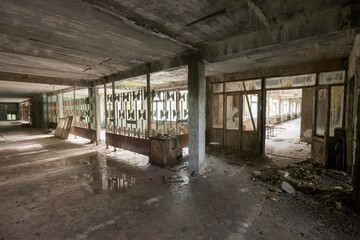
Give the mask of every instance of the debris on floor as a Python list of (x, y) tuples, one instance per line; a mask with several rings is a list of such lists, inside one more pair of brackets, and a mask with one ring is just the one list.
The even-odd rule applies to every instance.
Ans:
[(288, 183), (284, 181), (281, 183), (281, 186), (282, 190), (283, 190), (288, 193), (291, 194), (295, 192), (295, 189)]
[(176, 172), (175, 175), (169, 176), (163, 176), (163, 181), (168, 187), (170, 191), (170, 192), (174, 191), (180, 187), (184, 185), (189, 183), (188, 171), (189, 167), (189, 162), (187, 161), (185, 161), (180, 164), (173, 167), (169, 168), (171, 171)]
[(320, 201), (323, 201), (338, 209), (345, 205), (349, 205), (351, 199), (352, 185), (352, 180), (350, 176), (344, 172), (330, 169), (325, 169), (321, 164), (313, 163), (309, 160), (307, 160), (302, 162), (288, 165), (290, 166), (265, 169), (261, 170), (261, 174), (258, 175), (254, 174), (259, 179), (265, 182), (268, 182), (290, 194), (293, 194), (297, 190), (306, 194), (311, 194), (312, 197)]

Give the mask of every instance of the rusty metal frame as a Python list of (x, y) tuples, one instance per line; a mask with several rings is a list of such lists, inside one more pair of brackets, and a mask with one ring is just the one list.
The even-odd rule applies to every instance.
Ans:
[(92, 129), (88, 129), (74, 126), (72, 126), (70, 130), (70, 134), (74, 134), (73, 135), (88, 139), (92, 142), (96, 142), (96, 130)]
[(106, 132), (106, 144), (108, 148), (109, 144), (111, 146), (134, 152), (138, 153), (143, 155), (150, 156), (151, 151), (150, 149), (151, 143), (149, 139), (144, 139), (127, 136), (110, 133)]

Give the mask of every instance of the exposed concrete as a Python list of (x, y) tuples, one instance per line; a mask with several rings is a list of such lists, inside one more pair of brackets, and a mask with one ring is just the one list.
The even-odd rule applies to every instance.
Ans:
[[(88, 0), (59, 2), (51, 0), (45, 4), (40, 1), (28, 1), (21, 3), (15, 1), (3, 0), (0, 7), (3, 37), (0, 42), (0, 46), (4, 50), (0, 54), (5, 61), (0, 62), (0, 71), (51, 77), (65, 78), (70, 80), (98, 80), (100, 85), (107, 76), (113, 76), (116, 80), (145, 75), (145, 63), (150, 63), (153, 72), (188, 64), (187, 54), (195, 49), (203, 50), (205, 60), (211, 63), (206, 66), (213, 74), (220, 73), (236, 72), (259, 68), (345, 57), (349, 55), (355, 35), (359, 30), (360, 24), (357, 18), (359, 10), (358, 4), (350, 0), (331, 0), (321, 4), (308, 0), (299, 3), (287, 0), (282, 4), (275, 4), (269, 1), (265, 2), (249, 1), (244, 2), (228, 1), (203, 0), (187, 1), (179, 5), (175, 2), (147, 1), (133, 2), (108, 0), (104, 2)], [(221, 10), (223, 14), (203, 19)], [(196, 22), (189, 27), (190, 22)]]
[(312, 142), (312, 126), (313, 122), (312, 118), (313, 112), (313, 106), (315, 90), (314, 88), (305, 88), (303, 89), (302, 90), (302, 95), (301, 116), (301, 120), (302, 118), (301, 124), (300, 137), (300, 141), (302, 141), (310, 143)]
[(205, 141), (206, 119), (205, 113), (206, 105), (206, 88), (205, 69), (205, 65), (201, 56), (202, 55), (195, 55), (191, 62), (189, 63), (188, 68), (188, 82), (189, 104), (188, 135), (189, 133), (189, 168), (191, 172), (196, 171), (202, 174), (205, 170)]

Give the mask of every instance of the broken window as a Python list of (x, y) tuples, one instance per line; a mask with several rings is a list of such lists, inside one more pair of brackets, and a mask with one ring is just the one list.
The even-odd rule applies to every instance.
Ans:
[(343, 116), (344, 90), (344, 86), (335, 86), (331, 87), (331, 96), (330, 117), (330, 121), (329, 136), (334, 136), (335, 130), (337, 128), (341, 128), (343, 123)]
[(316, 123), (315, 134), (318, 136), (324, 136), (325, 132), (326, 122), (327, 112), (326, 114), (327, 105), (326, 107), (327, 101), (327, 93), (326, 89), (320, 89), (318, 92), (316, 102)]
[(217, 95), (212, 95), (212, 104), (211, 109), (212, 109), (211, 113), (212, 125), (213, 128), (223, 128), (223, 95), (221, 94), (215, 94)]
[(227, 105), (226, 119), (226, 128), (230, 130), (238, 130), (239, 128), (239, 100), (238, 96), (232, 95), (228, 95), (226, 101)]
[[(257, 128), (257, 117), (258, 99), (257, 94), (250, 94), (246, 95), (243, 95), (243, 130), (246, 131), (252, 131), (256, 130)], [(254, 125), (255, 125), (255, 130), (253, 125), (253, 124), (254, 121)], [(249, 109), (249, 104), (250, 106), (251, 109)], [(251, 116), (253, 119), (253, 121), (252, 123), (252, 121)], [(250, 112), (251, 110), (251, 114)]]

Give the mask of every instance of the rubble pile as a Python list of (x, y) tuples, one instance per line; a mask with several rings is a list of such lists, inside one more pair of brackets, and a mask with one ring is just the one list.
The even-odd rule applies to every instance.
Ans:
[(340, 171), (325, 168), (319, 164), (313, 163), (309, 160), (283, 167), (269, 168), (254, 173), (254, 176), (263, 181), (269, 182), (285, 192), (292, 194), (296, 191), (298, 191), (309, 194), (314, 198), (320, 201), (323, 201), (329, 205), (340, 209), (342, 206), (350, 204), (352, 188), (352, 179), (347, 173)]

